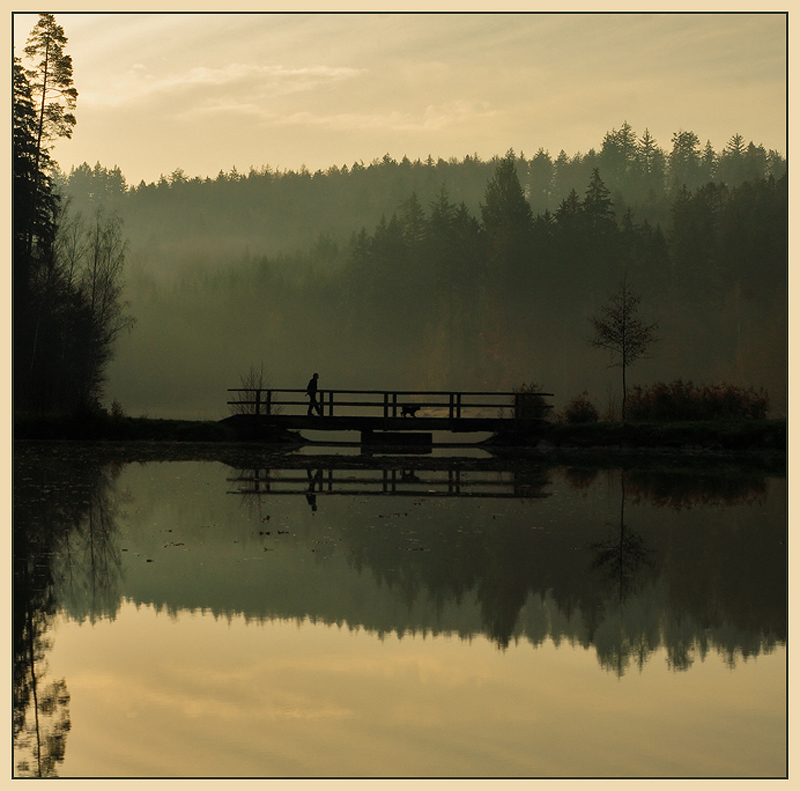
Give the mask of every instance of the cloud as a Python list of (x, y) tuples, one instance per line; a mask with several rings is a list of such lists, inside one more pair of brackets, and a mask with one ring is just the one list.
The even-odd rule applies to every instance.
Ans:
[(289, 125), (321, 127), (338, 130), (388, 130), (410, 132), (437, 131), (458, 126), (465, 126), (497, 115), (498, 111), (486, 102), (454, 101), (439, 105), (429, 105), (421, 112), (404, 112), (393, 110), (380, 113), (336, 113), (325, 115), (319, 115), (306, 111), (296, 112), (281, 118), (274, 118), (273, 123), (277, 125)]
[[(356, 78), (363, 73), (361, 69), (323, 65), (289, 68), (279, 65), (263, 65), (232, 63), (222, 68), (196, 67), (162, 76), (156, 76), (138, 62), (132, 66), (110, 90), (89, 90), (81, 94), (82, 101), (87, 104), (115, 107), (157, 100), (174, 105), (183, 101), (193, 101), (200, 97), (212, 97), (223, 90), (230, 97), (241, 95), (249, 96), (251, 100), (273, 98), (303, 91), (308, 91)], [(237, 101), (231, 100), (227, 106), (237, 106)]]
[(460, 126), (473, 123), (497, 116), (499, 111), (495, 109), (487, 102), (472, 102), (463, 100), (450, 102), (439, 106), (430, 105), (425, 109), (423, 127), (427, 130), (441, 130), (455, 126)]

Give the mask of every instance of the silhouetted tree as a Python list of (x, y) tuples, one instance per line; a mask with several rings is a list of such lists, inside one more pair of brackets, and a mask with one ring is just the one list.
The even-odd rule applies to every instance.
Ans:
[[(491, 357), (501, 367), (508, 353), (508, 345), (511, 340), (512, 312), (516, 306), (508, 301), (519, 302), (529, 291), (531, 274), (530, 269), (533, 216), (518, 177), (516, 156), (512, 150), (497, 165), (495, 173), (487, 184), (484, 201), (480, 208), (486, 247), (486, 275), (489, 325), (486, 329)], [(499, 367), (492, 375), (502, 376)]]
[(599, 313), (591, 317), (590, 321), (594, 330), (594, 336), (590, 342), (592, 346), (608, 351), (612, 358), (611, 366), (621, 367), (623, 396), (622, 403), (622, 420), (626, 418), (626, 407), (627, 385), (626, 379), (627, 369), (645, 354), (649, 348), (657, 339), (655, 332), (657, 328), (657, 323), (647, 324), (637, 316), (640, 298), (633, 293), (625, 276), (609, 302), (600, 309)]
[(27, 56), (35, 61), (34, 67), (27, 72), (33, 98), (38, 105), (36, 148), (36, 159), (38, 167), (41, 151), (50, 142), (60, 137), (71, 137), (76, 120), (73, 112), (77, 99), (78, 93), (73, 84), (72, 59), (64, 50), (67, 40), (62, 27), (57, 24), (53, 15), (43, 13), (32, 30), (24, 50)]
[(600, 237), (607, 239), (615, 232), (616, 226), (613, 204), (610, 198), (610, 191), (602, 180), (598, 168), (593, 168), (592, 176), (586, 191), (582, 206), (587, 231), (593, 236), (592, 241), (596, 245)]
[(552, 205), (554, 170), (554, 164), (549, 154), (544, 149), (540, 148), (529, 164), (530, 192), (529, 198), (533, 211), (540, 212), (549, 210)]
[(681, 131), (674, 134), (672, 140), (673, 146), (669, 156), (669, 165), (673, 189), (679, 189), (684, 186), (690, 189), (697, 187), (702, 181), (701, 155), (699, 149), (699, 139), (695, 133), (688, 131)]
[(14, 353), (14, 390), (16, 399), (26, 401), (32, 396), (38, 354), (44, 327), (43, 322), (51, 309), (60, 287), (54, 262), (54, 246), (59, 202), (54, 192), (48, 171), (50, 164), (48, 153), (37, 148), (37, 123), (30, 82), (19, 60), (15, 58), (13, 73), (12, 121), (13, 213)]
[(122, 298), (123, 283), (122, 278), (127, 248), (127, 243), (122, 232), (122, 222), (118, 215), (106, 216), (101, 208), (96, 211), (91, 224), (86, 230), (85, 263), (79, 275), (78, 287), (87, 304), (88, 312), (90, 345), (87, 351), (88, 372), (82, 386), (81, 399), (86, 403), (93, 399), (98, 399), (102, 393), (107, 363), (112, 359), (116, 342), (120, 334), (133, 326), (134, 319), (126, 313), (126, 304)]

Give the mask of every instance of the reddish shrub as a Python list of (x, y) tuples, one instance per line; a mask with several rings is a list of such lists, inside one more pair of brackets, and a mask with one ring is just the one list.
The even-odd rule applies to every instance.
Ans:
[(564, 409), (563, 415), (566, 422), (572, 424), (597, 422), (599, 418), (599, 414), (596, 408), (588, 399), (588, 392), (584, 391), (581, 395), (574, 397)]
[(677, 381), (670, 383), (657, 383), (646, 388), (636, 385), (628, 396), (628, 417), (633, 420), (672, 421), (687, 421), (729, 419), (765, 419), (768, 409), (768, 396), (763, 390), (755, 391), (752, 387), (747, 389), (731, 385), (696, 386), (691, 382)]

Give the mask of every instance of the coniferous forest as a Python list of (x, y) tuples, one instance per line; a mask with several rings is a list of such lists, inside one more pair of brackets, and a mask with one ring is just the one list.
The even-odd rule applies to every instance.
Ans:
[[(639, 311), (658, 326), (658, 340), (629, 373), (629, 384), (681, 381), (707, 385), (727, 384), (767, 391), (772, 415), (786, 413), (788, 200), (786, 160), (734, 132), (720, 151), (691, 131), (677, 131), (666, 146), (624, 122), (585, 153), (507, 152), (485, 161), (474, 155), (444, 160), (379, 159), (312, 172), (253, 167), (249, 173), (221, 172), (214, 178), (190, 177), (179, 168), (155, 182), (130, 185), (119, 168), (85, 164), (64, 173), (39, 144), (35, 76), (14, 65), (14, 221), (15, 393), (18, 409), (53, 410), (103, 405), (153, 417), (224, 417), (228, 393), (253, 366), (262, 369), (273, 387), (303, 387), (312, 370), (320, 372), (322, 388), (472, 389), (505, 390), (530, 382), (553, 394), (557, 409), (584, 391), (602, 414), (618, 415), (621, 392), (610, 358), (590, 345), (591, 317), (625, 278), (640, 298)], [(64, 113), (49, 128), (50, 140), (70, 130)]]

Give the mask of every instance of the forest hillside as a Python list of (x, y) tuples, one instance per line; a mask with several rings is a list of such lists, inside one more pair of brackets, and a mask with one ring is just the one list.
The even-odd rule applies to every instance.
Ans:
[(767, 389), (773, 414), (786, 414), (788, 208), (786, 162), (781, 155), (734, 134), (721, 152), (689, 132), (676, 132), (668, 150), (624, 124), (586, 154), (508, 153), (485, 162), (475, 156), (446, 160), (383, 159), (315, 172), (277, 172), (265, 167), (200, 179), (177, 170), (154, 183), (129, 186), (119, 168), (85, 164), (55, 178), (73, 216), (119, 216), (128, 242), (125, 297), (137, 325), (121, 339), (110, 367), (107, 395), (131, 415), (216, 418), (227, 415), (227, 394), (253, 366), (263, 370), (273, 387), (303, 387), (312, 371), (320, 371), (322, 388), (429, 388), (506, 389), (533, 382), (554, 394), (557, 408), (585, 390), (601, 412), (619, 410), (619, 376), (607, 357), (589, 345), (590, 319), (626, 275), (641, 299), (640, 311), (658, 324), (658, 341), (631, 372), (630, 384), (679, 380)]

